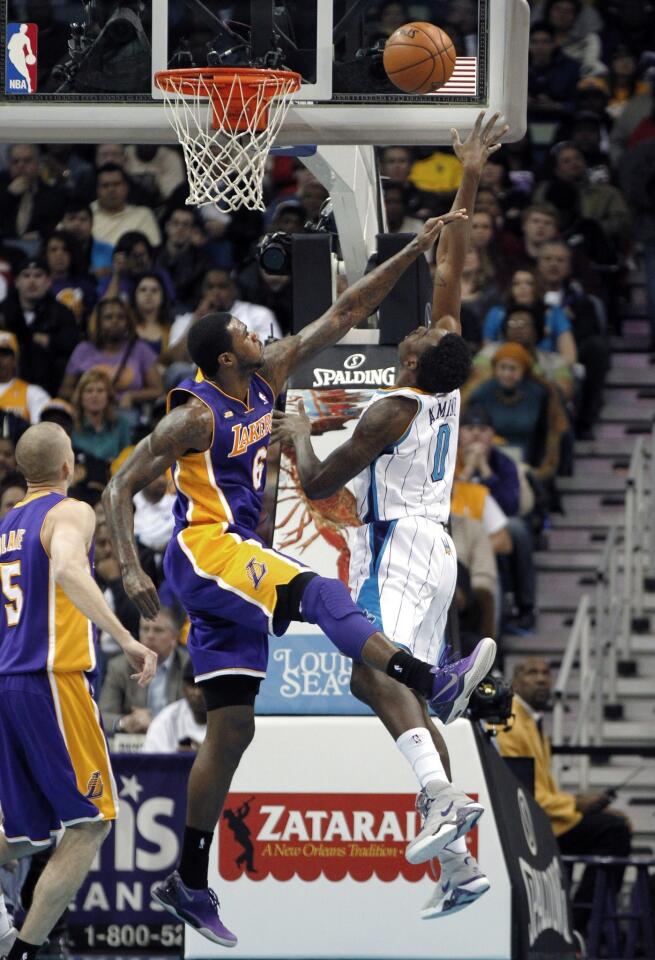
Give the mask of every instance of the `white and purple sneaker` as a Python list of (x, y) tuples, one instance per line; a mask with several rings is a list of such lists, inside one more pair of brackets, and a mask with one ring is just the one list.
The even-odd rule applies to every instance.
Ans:
[(444, 857), (440, 856), (441, 875), (432, 894), (421, 910), (421, 919), (431, 919), (456, 913), (474, 902), (490, 889), (490, 883), (471, 854), (467, 852), (466, 854)]
[(152, 898), (170, 913), (199, 932), (203, 936), (212, 941), (226, 947), (233, 947), (237, 945), (238, 939), (222, 922), (219, 915), (219, 901), (214, 891), (209, 888), (195, 890), (187, 887), (182, 881), (179, 874), (176, 870), (152, 889)]
[(496, 656), (496, 642), (490, 638), (484, 638), (477, 645), (471, 654), (463, 659), (450, 662), (441, 662), (431, 670), (435, 676), (433, 684), (433, 694), (429, 704), (435, 714), (444, 725), (452, 722), (463, 714), (473, 692), (492, 667)]
[(424, 863), (439, 855), (446, 846), (470, 831), (484, 812), (484, 807), (465, 793), (453, 787), (449, 782), (433, 781), (426, 785), (417, 796), (416, 807), (423, 819), (422, 829), (408, 845), (405, 852), (406, 859), (413, 864)]

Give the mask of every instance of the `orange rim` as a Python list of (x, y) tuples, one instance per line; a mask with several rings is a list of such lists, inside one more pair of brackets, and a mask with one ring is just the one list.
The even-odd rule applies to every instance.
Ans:
[(296, 92), (301, 87), (301, 75), (293, 71), (252, 68), (219, 67), (185, 68), (155, 72), (155, 82), (161, 90), (182, 98), (194, 97), (211, 99), (213, 112), (212, 125), (213, 129), (224, 129), (230, 132), (239, 132), (247, 130), (263, 130), (267, 127), (270, 102), (276, 95)]

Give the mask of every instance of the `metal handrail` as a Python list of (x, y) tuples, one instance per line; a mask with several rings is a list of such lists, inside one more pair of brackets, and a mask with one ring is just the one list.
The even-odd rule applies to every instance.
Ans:
[[(577, 694), (578, 708), (569, 746), (601, 745), (605, 703), (617, 703), (618, 659), (629, 659), (632, 654), (632, 635), (634, 619), (645, 615), (644, 577), (647, 570), (655, 577), (655, 421), (648, 443), (640, 436), (635, 442), (628, 469), (623, 524), (610, 527), (597, 569), (593, 608), (588, 593), (581, 596), (554, 690), (553, 745), (564, 746), (564, 719), (570, 698)], [(589, 758), (581, 753), (579, 775), (581, 789), (588, 788)], [(572, 671), (576, 661), (579, 665), (577, 688), (573, 690)], [(560, 757), (553, 760), (556, 771), (561, 767)], [(624, 541), (620, 549), (620, 530)], [(622, 577), (618, 572), (622, 560)]]

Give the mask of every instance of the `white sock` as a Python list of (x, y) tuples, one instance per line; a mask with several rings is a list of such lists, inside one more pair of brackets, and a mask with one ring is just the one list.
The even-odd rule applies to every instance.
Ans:
[(413, 728), (402, 734), (396, 741), (397, 747), (412, 767), (421, 787), (425, 787), (429, 782), (437, 780), (445, 783), (449, 782), (438, 752), (428, 730), (424, 728)]
[(12, 924), (8, 914), (3, 894), (0, 892), (0, 937), (4, 937), (8, 933), (12, 926)]

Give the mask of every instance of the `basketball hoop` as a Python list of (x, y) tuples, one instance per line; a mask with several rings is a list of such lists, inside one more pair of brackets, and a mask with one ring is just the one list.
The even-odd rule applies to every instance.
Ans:
[(219, 203), (223, 209), (234, 210), (241, 207), (252, 210), (263, 210), (263, 180), (267, 156), (289, 108), (292, 94), (301, 88), (301, 75), (291, 71), (248, 68), (217, 68), (209, 67), (160, 71), (155, 74), (155, 83), (162, 90), (169, 119), (183, 148), (190, 190), (187, 204)]

